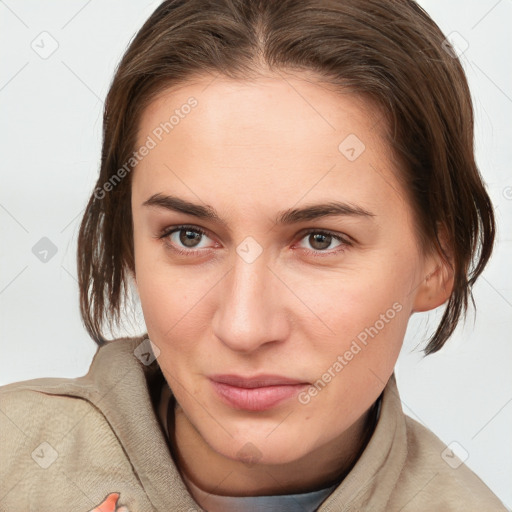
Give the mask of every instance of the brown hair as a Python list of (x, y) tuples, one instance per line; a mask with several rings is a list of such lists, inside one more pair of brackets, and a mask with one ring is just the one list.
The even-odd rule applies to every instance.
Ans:
[[(88, 333), (100, 345), (107, 341), (102, 334), (105, 320), (110, 327), (121, 324), (120, 313), (128, 292), (126, 271), (134, 272), (133, 229), (131, 211), (131, 172), (122, 180), (119, 173), (133, 155), (141, 112), (159, 92), (206, 73), (219, 74), (235, 79), (245, 79), (263, 74), (264, 69), (313, 72), (344, 92), (351, 91), (372, 99), (385, 114), (389, 129), (389, 141), (400, 164), (400, 175), (409, 192), (421, 240), (426, 248), (435, 249), (448, 258), (439, 238), (440, 226), (444, 229), (454, 273), (454, 287), (439, 325), (424, 350), (427, 355), (440, 349), (454, 330), (462, 313), (466, 313), (472, 286), (490, 258), (494, 240), (495, 222), (491, 203), (474, 159), (472, 101), (463, 68), (440, 30), (423, 9), (410, 0), (168, 0), (158, 7), (132, 40), (116, 71), (105, 104), (100, 175), (81, 222), (78, 241), (78, 271), (81, 315)], [(116, 186), (105, 187), (117, 177)]]

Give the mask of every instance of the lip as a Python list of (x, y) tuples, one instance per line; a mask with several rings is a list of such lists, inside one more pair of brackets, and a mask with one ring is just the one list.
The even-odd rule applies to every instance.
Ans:
[(259, 375), (251, 377), (246, 377), (235, 375), (214, 375), (209, 378), (213, 388), (221, 400), (225, 403), (236, 409), (252, 411), (264, 411), (276, 406), (284, 401), (295, 396), (310, 383), (277, 375)]

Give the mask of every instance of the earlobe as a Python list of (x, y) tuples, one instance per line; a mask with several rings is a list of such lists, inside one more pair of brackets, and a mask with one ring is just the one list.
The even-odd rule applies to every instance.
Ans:
[(453, 271), (448, 262), (444, 261), (440, 264), (437, 264), (431, 272), (426, 275), (421, 284), (417, 288), (413, 306), (413, 312), (419, 312), (432, 310), (444, 304), (449, 298), (453, 289), (454, 279)]
[(430, 270), (425, 276), (422, 282), (418, 287), (413, 306), (413, 312), (429, 311), (438, 307), (445, 303), (450, 297), (453, 290), (454, 282), (454, 271), (453, 252), (450, 245), (447, 240), (446, 230), (439, 226), (438, 235), (441, 248), (434, 251), (426, 260), (425, 268)]

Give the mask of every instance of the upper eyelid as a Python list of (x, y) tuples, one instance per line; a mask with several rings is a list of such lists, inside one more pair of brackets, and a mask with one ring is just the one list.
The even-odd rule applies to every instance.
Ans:
[(165, 227), (160, 230), (160, 236), (164, 237), (178, 231), (187, 229), (192, 231), (196, 231), (200, 232), (209, 236), (209, 232), (207, 229), (192, 225), (185, 224), (183, 225), (178, 225)]

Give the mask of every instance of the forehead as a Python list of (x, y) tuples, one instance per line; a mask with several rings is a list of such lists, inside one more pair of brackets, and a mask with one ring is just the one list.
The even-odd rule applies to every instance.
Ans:
[[(259, 143), (270, 143), (269, 146), (295, 144), (302, 138), (317, 143), (322, 139), (326, 145), (332, 142), (330, 135), (337, 139), (346, 132), (352, 133), (359, 132), (360, 137), (367, 138), (380, 135), (385, 124), (382, 113), (375, 103), (363, 97), (340, 90), (307, 74), (299, 75), (279, 73), (279, 75), (267, 76), (251, 80), (235, 80), (224, 77), (198, 76), (189, 82), (164, 90), (146, 108), (139, 123), (138, 142), (143, 142), (144, 137), (172, 117), (173, 113), (178, 114), (171, 123), (173, 132), (183, 132), (187, 125), (193, 124), (204, 137), (208, 137), (215, 146), (245, 143), (249, 146)], [(198, 105), (191, 109), (186, 105), (192, 97)], [(178, 129), (178, 125), (187, 117), (193, 118)], [(193, 120), (200, 116), (200, 128)]]
[[(180, 175), (186, 175), (188, 182), (203, 185), (203, 190), (229, 186), (232, 192), (265, 192), (269, 186), (295, 196), (297, 200), (311, 188), (310, 195), (344, 187), (353, 192), (364, 183), (374, 189), (383, 188), (383, 181), (395, 182), (390, 148), (386, 142), (384, 116), (374, 103), (353, 94), (336, 91), (332, 87), (306, 76), (281, 75), (238, 81), (226, 78), (200, 77), (191, 82), (164, 91), (145, 109), (139, 123), (136, 148), (141, 147), (151, 138), (151, 151), (137, 164), (133, 185), (148, 193), (161, 191), (154, 188), (176, 185)], [(398, 183), (393, 183), (386, 195), (400, 193)], [(322, 185), (313, 186), (318, 179)]]

